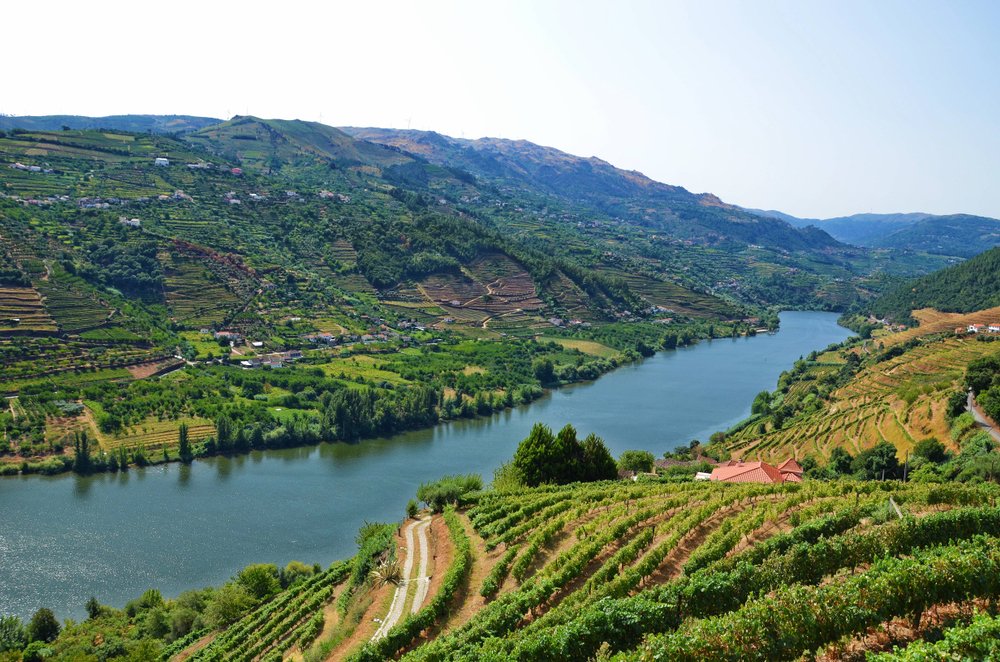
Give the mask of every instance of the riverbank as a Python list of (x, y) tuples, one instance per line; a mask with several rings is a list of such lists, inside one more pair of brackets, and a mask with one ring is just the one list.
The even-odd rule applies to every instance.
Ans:
[[(678, 324), (666, 329), (658, 325), (617, 323), (591, 330), (555, 331), (522, 349), (535, 358), (512, 379), (491, 379), (489, 372), (506, 364), (502, 360), (486, 367), (464, 363), (475, 351), (463, 353), (461, 365), (464, 381), (439, 383), (426, 387), (414, 375), (430, 380), (425, 366), (389, 369), (395, 359), (412, 349), (404, 348), (391, 353), (364, 347), (339, 354), (334, 364), (327, 353), (317, 352), (286, 368), (251, 371), (209, 363), (186, 366), (189, 373), (204, 370), (207, 390), (213, 377), (221, 377), (222, 389), (240, 388), (213, 408), (157, 409), (157, 418), (132, 425), (134, 436), (121, 437), (122, 406), (115, 391), (102, 402), (93, 395), (78, 402), (56, 401), (60, 416), (53, 417), (52, 406), (41, 407), (50, 454), (23, 457), (0, 454), (0, 476), (55, 475), (72, 471), (81, 475), (124, 472), (134, 468), (220, 456), (230, 457), (260, 450), (314, 446), (321, 442), (358, 442), (402, 432), (430, 428), (443, 422), (487, 416), (534, 402), (548, 390), (591, 382), (620, 367), (646, 359), (661, 351), (671, 351), (715, 339), (755, 336), (756, 329), (735, 324)], [(365, 386), (373, 396), (371, 403), (348, 397), (334, 404), (322, 403), (327, 389), (343, 389), (343, 385), (329, 382), (333, 376), (353, 380), (347, 388)], [(434, 345), (422, 361), (433, 367), (452, 345)], [(399, 405), (397, 394), (417, 390), (416, 396)], [(267, 406), (243, 412), (262, 397)], [(189, 396), (197, 399), (205, 390), (199, 388)], [(176, 394), (164, 393), (161, 397), (168, 403)], [(182, 424), (187, 446), (180, 442)]]
[(488, 480), (537, 422), (557, 430), (571, 422), (582, 437), (592, 432), (602, 437), (615, 457), (625, 450), (643, 448), (659, 455), (694, 438), (702, 439), (745, 418), (756, 393), (772, 388), (780, 373), (801, 356), (849, 336), (831, 313), (783, 313), (780, 333), (752, 338), (719, 339), (656, 355), (644, 361), (622, 366), (597, 380), (552, 390), (531, 404), (472, 419), (461, 419), (356, 444), (334, 443), (206, 458), (189, 465), (174, 463), (110, 474), (9, 477), (0, 481), (0, 501), (5, 507), (0, 523), (0, 611), (28, 617), (39, 607), (48, 606), (61, 617), (84, 618), (84, 604), (90, 596), (119, 607), (152, 585), (171, 597), (191, 588), (225, 583), (238, 568), (261, 561), (283, 566), (294, 559), (326, 565), (355, 553), (354, 535), (366, 521), (397, 521), (420, 484), (448, 474), (478, 473)]

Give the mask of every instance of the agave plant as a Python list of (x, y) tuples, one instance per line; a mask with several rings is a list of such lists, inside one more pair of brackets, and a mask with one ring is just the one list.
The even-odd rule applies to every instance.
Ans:
[(377, 587), (385, 586), (386, 584), (399, 585), (403, 579), (400, 565), (398, 561), (387, 559), (379, 563), (377, 567), (371, 571), (371, 575)]

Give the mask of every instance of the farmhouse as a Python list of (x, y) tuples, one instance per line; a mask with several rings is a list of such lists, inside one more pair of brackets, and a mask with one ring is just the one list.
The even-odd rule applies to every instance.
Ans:
[(1000, 333), (1000, 323), (991, 323), (988, 327), (988, 331), (992, 333)]
[(744, 462), (740, 460), (732, 460), (715, 468), (710, 475), (710, 480), (718, 482), (780, 484), (786, 482), (802, 482), (802, 467), (792, 458), (782, 463), (777, 467), (762, 461), (750, 462)]
[(983, 324), (969, 324), (966, 330), (970, 333), (980, 333), (987, 327)]
[(154, 158), (154, 165), (164, 167), (169, 166), (169, 159), (161, 157)]

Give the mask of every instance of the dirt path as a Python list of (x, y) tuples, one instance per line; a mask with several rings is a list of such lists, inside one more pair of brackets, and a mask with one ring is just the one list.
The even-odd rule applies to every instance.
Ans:
[[(408, 523), (405, 529), (406, 549), (406, 557), (403, 570), (403, 577), (396, 589), (388, 612), (370, 641), (377, 641), (386, 636), (389, 630), (397, 624), (402, 616), (410, 585), (417, 584), (417, 596), (422, 600), (426, 595), (426, 587), (428, 579), (426, 575), (427, 566), (428, 546), (426, 530), (431, 520), (429, 518)], [(412, 579), (415, 556), (420, 556), (419, 571), (423, 573)], [(414, 543), (414, 536), (415, 532), (420, 539), (419, 548)], [(422, 596), (420, 593), (420, 585), (422, 579), (425, 588)], [(419, 608), (419, 604), (414, 599), (415, 611)]]
[(430, 582), (430, 577), (428, 576), (429, 550), (429, 544), (427, 534), (428, 524), (431, 520), (425, 520), (423, 524), (417, 527), (417, 533), (419, 544), (419, 567), (417, 576), (414, 581), (416, 582), (415, 596), (412, 602), (411, 611), (414, 614), (418, 612), (426, 598)]
[(995, 441), (1000, 442), (1000, 433), (991, 421), (985, 414), (975, 400), (973, 392), (969, 391), (967, 398), (967, 409), (972, 415), (979, 427), (988, 431)]

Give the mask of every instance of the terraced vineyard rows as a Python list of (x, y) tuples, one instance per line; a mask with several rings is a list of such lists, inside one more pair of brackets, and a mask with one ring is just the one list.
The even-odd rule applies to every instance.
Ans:
[(733, 434), (727, 442), (727, 448), (738, 455), (770, 460), (809, 453), (827, 457), (834, 447), (843, 447), (854, 453), (884, 440), (895, 444), (901, 455), (927, 436), (949, 441), (949, 426), (945, 416), (946, 399), (959, 386), (965, 366), (972, 360), (998, 351), (994, 344), (951, 337), (928, 342), (891, 359), (863, 368), (847, 385), (833, 392), (828, 405), (815, 412), (795, 419), (781, 429), (769, 428), (762, 432), (758, 425), (752, 424)]
[(56, 325), (46, 310), (37, 291), (33, 288), (27, 287), (0, 287), (0, 332), (13, 330), (42, 331), (50, 332), (56, 330)]
[(278, 660), (320, 633), (305, 659), (387, 660), (573, 660), (618, 655), (617, 659), (794, 659), (820, 649), (832, 660), (850, 643), (881, 652), (909, 644), (924, 631), (919, 628), (890, 628), (893, 636), (865, 637), (895, 619), (912, 619), (944, 605), (958, 605), (952, 646), (967, 645), (968, 632), (996, 627), (984, 616), (972, 621), (973, 611), (1000, 597), (1000, 489), (995, 485), (923, 485), (888, 482), (810, 482), (777, 486), (625, 481), (473, 494), (464, 512), (446, 508), (447, 546), (436, 548), (450, 560), (441, 583), (433, 584), (423, 606), (380, 637), (367, 641), (390, 608), (391, 588), (372, 597), (360, 587), (335, 602), (345, 607), (336, 624), (321, 624), (330, 612), (336, 584), (350, 574), (353, 561), (338, 565), (292, 591), (286, 591), (214, 638), (189, 660)]

